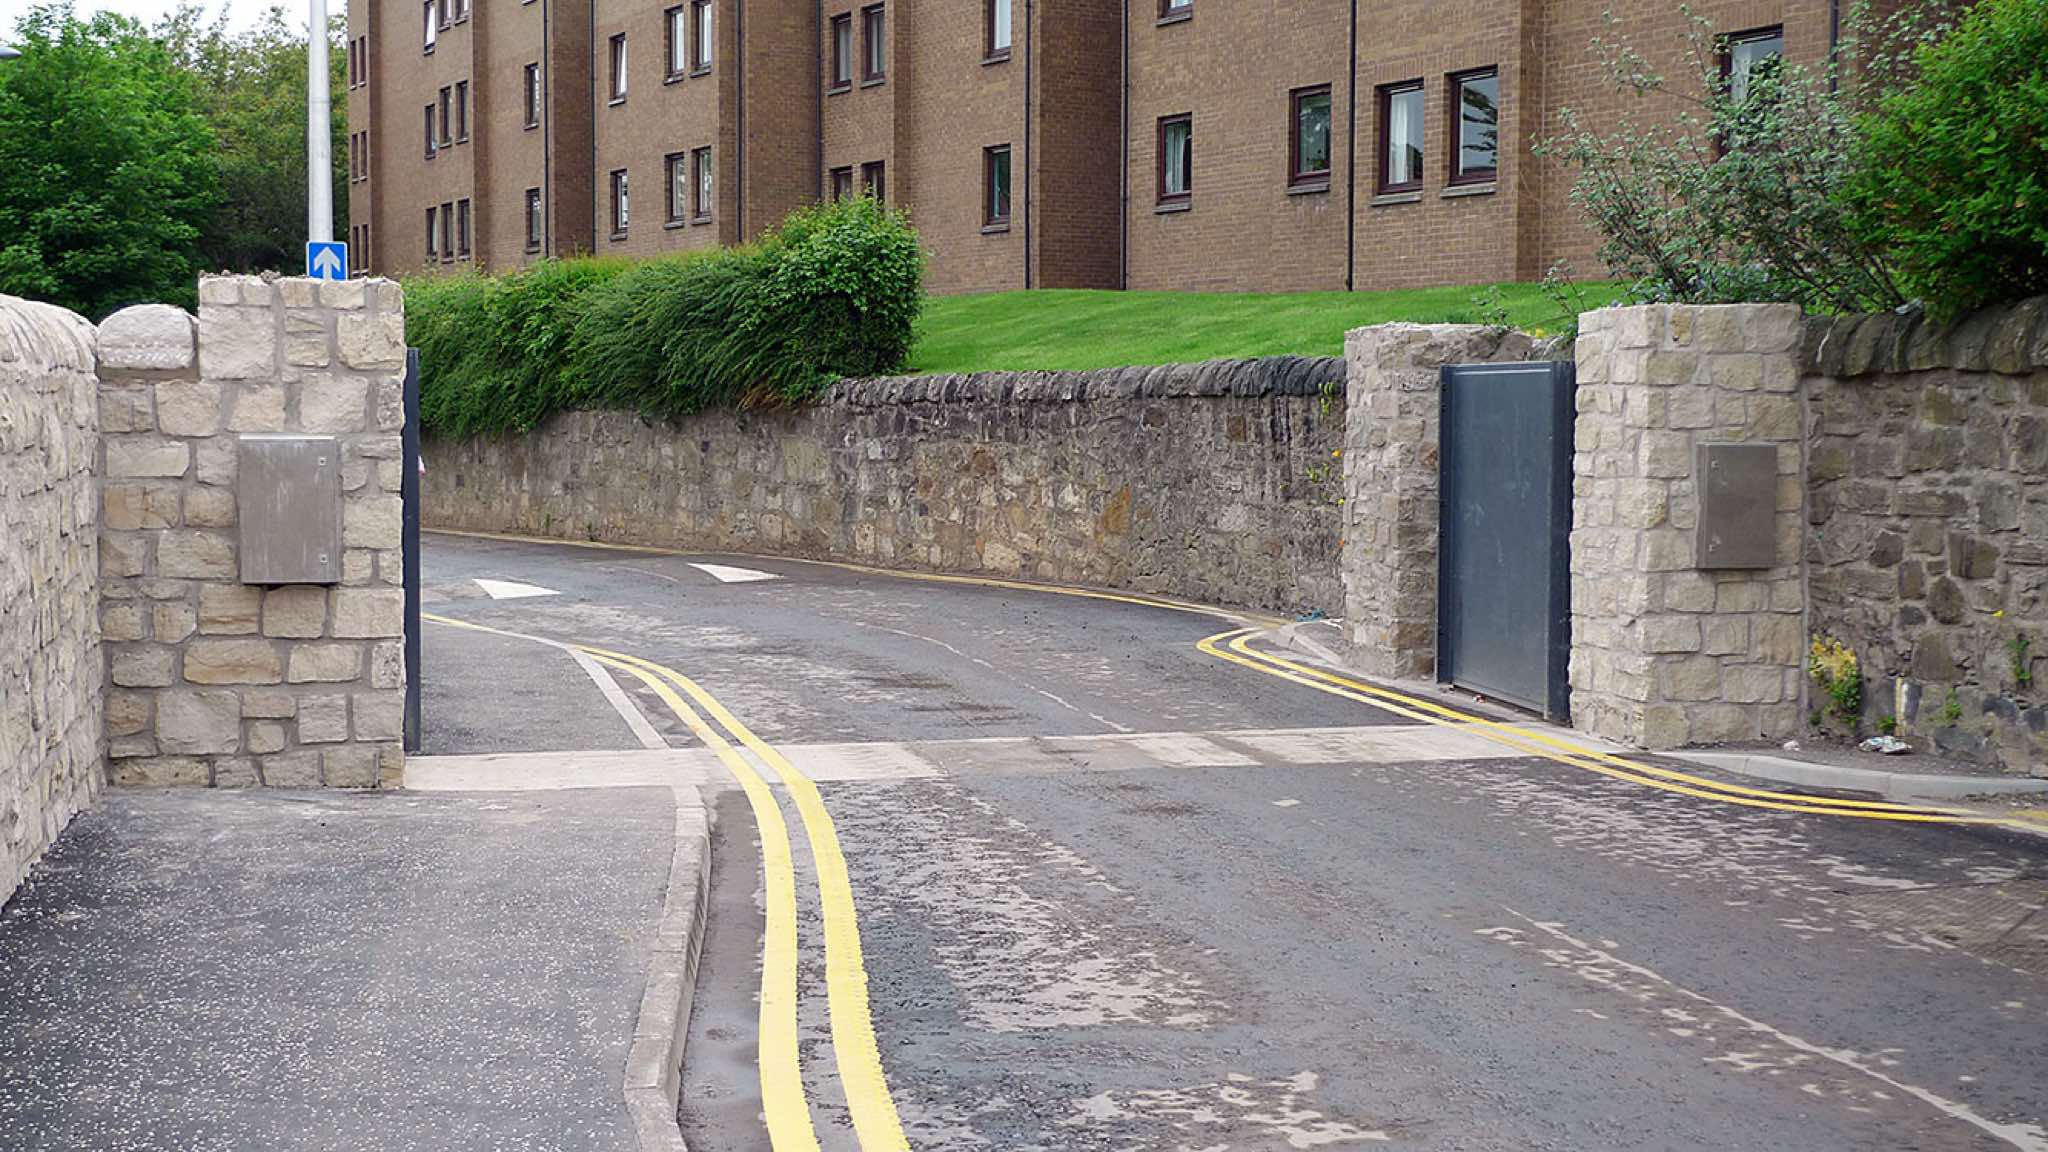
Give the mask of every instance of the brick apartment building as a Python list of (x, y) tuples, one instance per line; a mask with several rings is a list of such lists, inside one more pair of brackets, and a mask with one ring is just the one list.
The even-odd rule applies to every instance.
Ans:
[[(496, 270), (570, 253), (645, 254), (740, 242), (805, 202), (868, 190), (909, 210), (929, 249), (934, 292), (1060, 287), (1286, 290), (1403, 287), (1537, 278), (1560, 257), (1593, 271), (1593, 242), (1569, 202), (1570, 175), (1531, 151), (1565, 105), (1597, 119), (1623, 106), (1588, 49), (1611, 5), (1635, 46), (1680, 67), (1685, 19), (1674, 0), (1072, 0), (351, 0), (348, 51), (352, 256), (360, 268), (387, 275), (475, 263)], [(1696, 0), (1693, 9), (1729, 36), (1731, 68), (1773, 51), (1809, 63), (1825, 57), (1838, 25), (1840, 0)]]

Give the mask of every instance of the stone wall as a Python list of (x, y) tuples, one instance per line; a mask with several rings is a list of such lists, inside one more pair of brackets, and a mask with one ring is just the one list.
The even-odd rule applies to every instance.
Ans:
[(997, 373), (848, 382), (817, 406), (789, 411), (709, 412), (669, 424), (624, 413), (559, 414), (528, 436), (427, 443), (427, 525), (718, 551), (762, 552), (1125, 588), (1280, 611), (1338, 610), (1339, 449), (1343, 407), (1343, 366), (1335, 359), (1278, 358), (1080, 373)]
[(94, 392), (94, 333), (82, 318), (57, 308), (0, 295), (0, 903), (14, 891), (32, 862), (78, 812), (90, 805), (102, 785), (102, 658), (97, 626), (97, 504), (92, 473), (99, 424)]
[(1441, 368), (1450, 364), (1535, 359), (1533, 341), (1521, 332), (1486, 326), (1393, 324), (1355, 330), (1347, 335), (1348, 395), (1344, 464), (1347, 515), (1343, 549), (1344, 615), (1356, 662), (1369, 674), (1397, 677), (1434, 677), (1436, 670), (1440, 448)]
[(2048, 297), (2010, 307), (1986, 311), (1947, 329), (1916, 318), (1885, 314), (1813, 322), (1807, 340), (1810, 474), (1807, 544), (1812, 629), (1842, 641), (1859, 655), (1865, 679), (1863, 720), (1867, 729), (1892, 716), (1903, 731), (1958, 757), (2048, 774)]
[[(1571, 683), (1574, 727), (1644, 747), (1783, 738), (1801, 730), (1805, 647), (1801, 558), (1802, 440), (1797, 364), (1801, 312), (1793, 305), (1644, 305), (1583, 314), (1576, 348), (1579, 414), (1575, 430)], [(1695, 446), (1713, 442), (1774, 445), (1777, 450), (1770, 567), (1704, 569), (1695, 550), (1700, 508)]]
[[(108, 317), (100, 332), (103, 485), (101, 625), (110, 663), (106, 723), (115, 783), (373, 787), (398, 780), (404, 685), (400, 477), (404, 340), (401, 290), (388, 280), (322, 284), (310, 280), (221, 277), (201, 280), (196, 344), (192, 317), (167, 305), (138, 306)], [(236, 480), (238, 435), (268, 431), (334, 435), (340, 446), (344, 497), (342, 578), (339, 585), (252, 586), (239, 579)]]

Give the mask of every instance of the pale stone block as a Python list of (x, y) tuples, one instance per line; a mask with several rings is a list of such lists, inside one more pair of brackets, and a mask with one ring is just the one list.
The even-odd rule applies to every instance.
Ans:
[(1802, 313), (1798, 306), (1786, 303), (1755, 306), (1746, 318), (1745, 335), (1745, 346), (1748, 350), (1763, 353), (1787, 353), (1794, 350), (1802, 338)]
[(151, 787), (206, 786), (209, 780), (208, 764), (202, 759), (178, 756), (120, 760), (114, 764), (110, 773), (111, 782), (122, 787)]
[(219, 430), (221, 423), (221, 386), (211, 381), (165, 381), (156, 386), (157, 421), (160, 431), (169, 435), (196, 437), (211, 436)]
[(373, 788), (377, 786), (379, 775), (379, 749), (374, 746), (353, 745), (326, 749), (323, 754), (324, 777), (327, 787), (350, 788)]
[(332, 593), (332, 632), (335, 637), (352, 639), (397, 637), (403, 634), (404, 603), (402, 590), (393, 589), (360, 589), (340, 588)]
[(243, 695), (243, 713), (245, 717), (278, 719), (294, 717), (298, 698), (288, 690), (246, 690)]
[(146, 573), (152, 535), (109, 532), (102, 535), (100, 542), (100, 567), (102, 576), (124, 578), (140, 577)]
[(380, 431), (402, 431), (404, 423), (403, 394), (402, 380), (397, 378), (387, 378), (375, 382), (374, 428)]
[(1725, 704), (1716, 704), (1696, 708), (1691, 711), (1691, 741), (1695, 743), (1720, 743), (1758, 739), (1758, 728), (1751, 709)]
[(370, 682), (373, 687), (381, 689), (403, 688), (405, 684), (404, 641), (386, 641), (375, 644), (371, 649), (370, 662)]
[(341, 434), (364, 431), (368, 423), (366, 410), (368, 382), (355, 378), (312, 377), (306, 378), (297, 385), (299, 404), (298, 430), (307, 433)]
[(1681, 478), (1691, 476), (1693, 461), (1693, 438), (1688, 434), (1677, 432), (1647, 431), (1641, 435), (1637, 455), (1637, 466), (1641, 476), (1656, 478)]
[(1681, 747), (1689, 742), (1690, 732), (1686, 709), (1673, 704), (1650, 704), (1643, 709), (1639, 731), (1639, 741), (1643, 747), (1653, 749)]
[(232, 753), (239, 750), (241, 722), (240, 700), (236, 693), (229, 691), (207, 692), (164, 692), (157, 701), (156, 737), (162, 752), (185, 754), (215, 754)]
[(278, 335), (275, 315), (270, 307), (210, 306), (202, 299), (199, 317), (199, 359), (202, 377), (211, 380), (257, 380), (274, 378), (278, 369)]
[(107, 696), (104, 714), (105, 727), (109, 736), (116, 737), (141, 735), (150, 729), (151, 709), (152, 694), (137, 692), (110, 692)]
[(237, 574), (235, 544), (229, 537), (215, 532), (182, 530), (162, 533), (157, 546), (157, 572), (164, 577), (199, 579), (234, 579)]
[(1721, 689), (1721, 668), (1719, 660), (1704, 656), (1685, 656), (1662, 661), (1657, 665), (1656, 676), (1659, 694), (1666, 701), (1707, 701), (1720, 699)]
[(180, 643), (192, 634), (196, 626), (195, 610), (187, 603), (174, 601), (157, 602), (153, 607), (152, 638), (161, 643)]
[(1717, 388), (1738, 391), (1757, 391), (1762, 387), (1763, 365), (1761, 356), (1747, 355), (1721, 355), (1710, 357), (1707, 361), (1707, 373), (1708, 383)]
[(286, 363), (294, 367), (323, 368), (330, 364), (329, 341), (326, 325), (317, 314), (311, 315), (289, 310), (286, 314), (284, 351)]
[(1653, 529), (1642, 533), (1640, 568), (1646, 572), (1669, 572), (1690, 569), (1694, 565), (1693, 542), (1691, 533), (1676, 529)]
[(393, 742), (378, 747), (378, 761), (379, 787), (399, 787), (403, 780), (404, 752), (402, 743)]
[(120, 433), (151, 432), (155, 430), (152, 399), (153, 387), (147, 384), (132, 386), (103, 385), (99, 392), (100, 431), (109, 436)]
[(335, 743), (346, 741), (349, 734), (348, 697), (344, 695), (306, 696), (300, 699), (297, 720), (297, 733), (300, 744)]
[(358, 586), (371, 583), (374, 579), (375, 552), (365, 549), (349, 549), (344, 552), (342, 584), (346, 586)]
[(277, 788), (318, 788), (321, 782), (320, 757), (318, 751), (301, 751), (261, 757), (260, 764), (265, 786)]
[(105, 468), (108, 479), (141, 478), (171, 478), (185, 475), (191, 463), (191, 452), (186, 444), (141, 438), (110, 438), (105, 443)]
[(1685, 351), (1659, 351), (1650, 353), (1644, 365), (1642, 384), (1652, 387), (1667, 387), (1692, 384), (1697, 377), (1700, 359), (1696, 353)]
[(1751, 399), (1749, 406), (1749, 426), (1746, 434), (1752, 439), (1782, 442), (1797, 440), (1801, 435), (1800, 409), (1794, 397), (1780, 395), (1759, 395)]
[(219, 437), (197, 443), (194, 454), (194, 474), (201, 483), (209, 485), (233, 485), (237, 474), (237, 446), (235, 440), (229, 437)]
[(264, 597), (262, 626), (264, 636), (315, 639), (322, 634), (325, 624), (328, 591), (324, 587), (313, 585), (290, 585), (271, 588)]
[(163, 529), (177, 526), (180, 520), (179, 486), (171, 484), (128, 483), (124, 484), (108, 483), (104, 486), (102, 524), (106, 529), (118, 531)]
[(1750, 613), (1764, 611), (1768, 605), (1769, 591), (1767, 583), (1746, 579), (1721, 581), (1717, 586), (1715, 611), (1723, 613)]
[(311, 310), (318, 306), (317, 286), (320, 281), (304, 277), (281, 277), (274, 283), (280, 301), (287, 309), (300, 310)]
[(158, 751), (154, 737), (146, 734), (132, 736), (111, 738), (108, 745), (108, 756), (114, 760), (157, 756)]
[(1806, 642), (1800, 617), (1792, 616), (1774, 616), (1757, 618), (1753, 626), (1755, 653), (1759, 659), (1781, 667), (1797, 667), (1805, 660)]
[(191, 527), (230, 528), (237, 524), (235, 495), (231, 488), (211, 486), (198, 486), (188, 490), (185, 497), (184, 522)]
[(143, 604), (132, 601), (103, 601), (100, 614), (102, 639), (111, 642), (137, 641), (145, 638), (147, 630), (145, 624), (146, 618)]
[(1701, 629), (1697, 619), (1691, 616), (1649, 617), (1640, 622), (1641, 650), (1650, 653), (1686, 653), (1699, 651), (1702, 642)]
[(198, 639), (186, 648), (184, 656), (184, 676), (188, 682), (200, 684), (276, 684), (282, 680), (282, 663), (276, 648), (268, 641), (253, 639)]
[(168, 647), (138, 645), (119, 649), (111, 657), (109, 675), (114, 684), (124, 687), (163, 687), (172, 683), (176, 651)]
[(1783, 699), (1784, 687), (1784, 670), (1776, 665), (1734, 664), (1722, 669), (1724, 700), (1731, 703), (1776, 703)]
[(241, 281), (245, 278), (237, 275), (202, 276), (198, 286), (198, 298), (201, 306), (216, 305), (235, 305), (241, 302)]
[(1741, 305), (1719, 305), (1685, 306), (1672, 306), (1672, 324), (1675, 329), (1680, 315), (1687, 315), (1692, 323), (1695, 343), (1705, 352), (1736, 352), (1744, 348), (1744, 326), (1746, 307)]
[(199, 629), (203, 635), (247, 635), (256, 633), (259, 627), (262, 592), (260, 588), (235, 584), (207, 584), (200, 588)]
[(360, 646), (352, 644), (301, 644), (293, 647), (290, 660), (289, 677), (291, 683), (346, 682), (356, 680), (360, 673)]
[(282, 386), (271, 383), (245, 384), (235, 399), (229, 425), (230, 430), (238, 432), (275, 432), (284, 430), (286, 426), (285, 390)]
[(226, 789), (255, 787), (262, 783), (254, 760), (243, 757), (221, 757), (213, 760), (213, 787)]
[(268, 754), (282, 751), (286, 743), (286, 733), (283, 725), (274, 720), (263, 720), (249, 723), (245, 737), (245, 750), (255, 754)]
[(403, 691), (378, 691), (353, 694), (352, 701), (354, 738), (359, 741), (398, 740), (403, 738), (404, 696)]
[(352, 314), (337, 315), (337, 346), (344, 364), (357, 369), (392, 369), (404, 367), (404, 320), (402, 312), (373, 310)]
[(321, 282), (318, 291), (320, 304), (325, 307), (338, 310), (360, 310), (365, 307), (366, 294), (365, 281), (359, 280)]
[(1712, 618), (1706, 624), (1702, 651), (1711, 655), (1729, 655), (1746, 654), (1749, 648), (1750, 624), (1748, 617)]
[(101, 322), (97, 330), (97, 361), (102, 368), (162, 371), (190, 367), (195, 355), (193, 318), (178, 307), (162, 304), (143, 304), (122, 309)]

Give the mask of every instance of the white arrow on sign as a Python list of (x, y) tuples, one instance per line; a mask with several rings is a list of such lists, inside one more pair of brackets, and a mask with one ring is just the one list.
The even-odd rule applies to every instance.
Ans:
[(316, 274), (319, 278), (340, 280), (342, 268), (340, 259), (332, 248), (323, 248), (314, 256), (313, 267)]
[(477, 578), (473, 582), (492, 598), (502, 600), (557, 595), (557, 591), (529, 584), (511, 581)]

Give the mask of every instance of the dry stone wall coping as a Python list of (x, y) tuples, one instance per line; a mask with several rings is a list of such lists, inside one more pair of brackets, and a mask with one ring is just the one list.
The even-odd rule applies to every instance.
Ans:
[(1332, 387), (1341, 394), (1346, 374), (1345, 361), (1338, 357), (1275, 356), (1263, 358), (1162, 365), (1119, 367), (1087, 371), (991, 372), (888, 377), (841, 381), (830, 390), (829, 403), (855, 408), (876, 407), (913, 403), (1010, 404), (1211, 397), (1319, 396)]
[(1815, 317), (1807, 319), (1802, 364), (1804, 374), (1839, 378), (1945, 369), (2018, 375), (2048, 370), (2048, 295), (1985, 309), (1944, 325), (1918, 311)]

